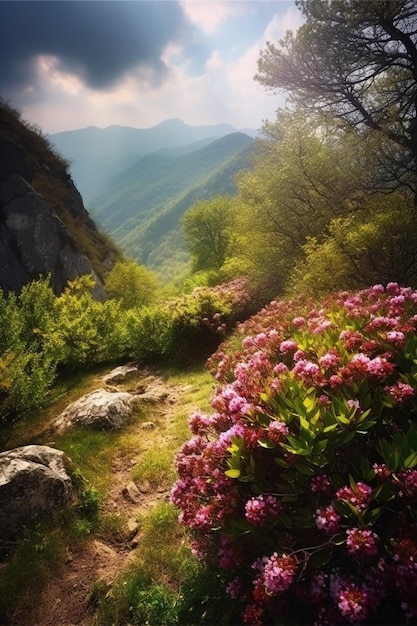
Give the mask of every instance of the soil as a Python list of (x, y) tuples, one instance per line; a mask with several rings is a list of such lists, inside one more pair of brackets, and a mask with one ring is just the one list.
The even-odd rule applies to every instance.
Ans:
[[(135, 560), (140, 552), (140, 529), (137, 524), (137, 518), (161, 500), (169, 498), (169, 491), (162, 487), (153, 487), (149, 484), (134, 484), (131, 478), (132, 467), (138, 462), (137, 456), (118, 453), (113, 460), (113, 476), (112, 483), (106, 496), (100, 507), (101, 514), (119, 514), (126, 522), (122, 533), (109, 533), (109, 537), (102, 533), (67, 552), (67, 557), (62, 567), (45, 586), (40, 604), (31, 615), (24, 611), (14, 614), (12, 626), (91, 626), (94, 619), (95, 608), (91, 600), (92, 585), (99, 580), (105, 583), (110, 588), (123, 569)], [(167, 419), (181, 398), (169, 388), (169, 402), (164, 403), (164, 414)], [(162, 390), (164, 384), (162, 380), (158, 382)], [(154, 409), (160, 412), (160, 405)]]

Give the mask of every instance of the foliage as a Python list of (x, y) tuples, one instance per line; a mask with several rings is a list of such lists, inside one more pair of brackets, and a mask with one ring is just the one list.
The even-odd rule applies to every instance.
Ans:
[(149, 305), (155, 295), (156, 290), (158, 286), (158, 280), (156, 275), (145, 267), (139, 265), (134, 261), (125, 260), (117, 262), (107, 276), (105, 282), (105, 289), (110, 297), (119, 301), (120, 305), (123, 309), (127, 309)]
[(305, 292), (316, 295), (331, 290), (354, 288), (363, 288), (379, 280), (385, 284), (389, 282), (396, 282), (413, 286), (417, 286), (417, 232), (415, 228), (415, 211), (410, 194), (401, 193), (397, 191), (388, 196), (379, 194), (372, 197), (363, 207), (361, 211), (346, 217), (333, 219), (330, 224), (328, 237), (320, 244), (316, 238), (309, 238), (304, 248), (305, 258), (297, 264), (293, 271), (289, 282), (293, 292)]
[(234, 234), (234, 226), (236, 219), (236, 203), (230, 198), (218, 196), (214, 198), (198, 203), (188, 210), (183, 217), (183, 226), (185, 239), (188, 245), (189, 251), (193, 259), (193, 271), (216, 269), (220, 269), (232, 252), (235, 241)]
[(236, 280), (216, 287), (195, 287), (191, 293), (169, 300), (162, 304), (144, 308), (138, 311), (130, 311), (126, 321), (128, 340), (132, 356), (146, 361), (167, 357), (179, 359), (188, 359), (210, 354), (220, 342), (226, 332), (240, 319), (246, 318), (251, 299), (246, 289), (246, 280)]
[(91, 276), (86, 275), (69, 282), (63, 293), (56, 299), (55, 304), (58, 312), (59, 326), (59, 333), (63, 346), (64, 353), (61, 360), (63, 364), (73, 367), (90, 363), (96, 363), (111, 359), (118, 355), (119, 334), (119, 328), (115, 321), (118, 314), (118, 304), (113, 301), (100, 302), (94, 299), (91, 292), (95, 282)]
[(215, 414), (194, 413), (190, 419), (192, 438), (185, 444), (177, 458), (178, 479), (171, 492), (172, 502), (181, 509), (180, 521), (193, 531), (195, 554), (219, 570), (225, 581), (225, 593), (241, 606), (244, 624), (317, 624), (395, 624), (413, 622), (417, 617), (417, 542), (417, 430), (415, 425), (417, 376), (416, 353), (417, 292), (391, 282), (354, 293), (340, 292), (328, 297), (319, 307), (303, 296), (291, 301), (274, 301), (242, 325), (233, 342), (222, 346), (209, 362), (220, 386), (211, 403)]
[(277, 46), (268, 42), (258, 62), (259, 69), (256, 79), (267, 88), (288, 90), (293, 100), (307, 111), (327, 110), (335, 117), (345, 121), (359, 132), (369, 129), (382, 133), (396, 148), (396, 160), (391, 162), (391, 181), (410, 184), (416, 189), (415, 183), (417, 116), (415, 103), (417, 91), (415, 78), (417, 67), (416, 27), (417, 13), (413, 0), (395, 0), (364, 2), (360, 0), (298, 0), (297, 4), (306, 20), (295, 35), (289, 31)]

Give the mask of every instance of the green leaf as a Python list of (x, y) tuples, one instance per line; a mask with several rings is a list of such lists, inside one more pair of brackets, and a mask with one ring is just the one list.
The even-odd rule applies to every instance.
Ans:
[(238, 469), (230, 469), (225, 471), (225, 475), (231, 478), (239, 478), (241, 474), (241, 471)]
[(263, 439), (258, 439), (258, 445), (263, 448), (269, 449), (273, 449), (276, 448), (276, 444), (273, 443), (273, 442), (266, 438), (261, 438)]
[(417, 464), (417, 452), (413, 452), (405, 459), (404, 464), (404, 468), (406, 469), (410, 469), (416, 466)]

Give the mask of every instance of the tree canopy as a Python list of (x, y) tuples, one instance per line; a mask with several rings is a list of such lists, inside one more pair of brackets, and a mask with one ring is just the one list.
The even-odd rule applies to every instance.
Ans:
[(295, 0), (307, 20), (295, 34), (288, 32), (278, 45), (268, 42), (258, 61), (258, 72), (255, 78), (267, 88), (288, 90), (292, 101), (309, 110), (326, 111), (353, 127), (359, 132), (368, 129), (379, 131), (396, 147), (390, 151), (391, 171), (397, 181), (412, 186), (414, 193), (417, 189), (416, 173), (417, 155), (417, 5), (413, 0)]

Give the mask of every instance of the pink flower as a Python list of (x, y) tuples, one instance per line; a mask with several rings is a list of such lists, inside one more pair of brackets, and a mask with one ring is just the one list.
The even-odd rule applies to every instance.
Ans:
[(363, 530), (356, 528), (347, 530), (347, 540), (346, 542), (348, 553), (352, 556), (358, 559), (364, 559), (373, 556), (377, 554), (379, 537), (375, 533), (370, 530)]
[(293, 556), (282, 555), (281, 558), (275, 551), (265, 564), (263, 571), (263, 581), (266, 592), (273, 595), (281, 593), (289, 588), (294, 579), (297, 566), (297, 559)]
[(327, 369), (330, 368), (335, 367), (339, 364), (340, 360), (340, 358), (337, 354), (335, 350), (331, 350), (327, 352), (323, 355), (323, 356), (319, 358), (319, 365)]
[(330, 495), (331, 491), (331, 482), (329, 478), (326, 474), (318, 474), (311, 479), (311, 491), (314, 493), (320, 493), (324, 495)]
[(206, 433), (208, 429), (211, 424), (211, 420), (209, 416), (204, 415), (199, 412), (194, 412), (189, 419), (189, 427), (191, 431), (194, 435), (201, 435)]
[(368, 595), (366, 591), (362, 590), (355, 585), (351, 583), (345, 589), (341, 590), (338, 600), (338, 607), (343, 617), (348, 619), (351, 623), (355, 624), (363, 622), (366, 618), (368, 614), (367, 607), (368, 599)]
[(340, 529), (340, 525), (339, 525), (341, 517), (332, 504), (329, 505), (316, 510), (316, 515), (315, 519), (316, 525), (319, 530), (324, 530), (326, 533), (331, 535), (337, 533)]
[(294, 352), (296, 351), (298, 347), (297, 342), (293, 339), (289, 339), (282, 341), (280, 345), (280, 351), (282, 354), (286, 354), (290, 352)]
[(372, 488), (364, 483), (362, 482), (357, 482), (354, 490), (351, 486), (341, 487), (336, 493), (336, 498), (341, 500), (345, 500), (347, 501), (358, 510), (360, 511), (364, 509), (369, 505), (370, 499), (372, 495)]
[(236, 577), (228, 583), (226, 587), (226, 592), (232, 599), (236, 599), (240, 597), (243, 593), (244, 591), (244, 587), (239, 578), (237, 577)]
[(247, 501), (245, 507), (245, 518), (251, 523), (257, 526), (264, 526), (268, 519), (275, 517), (282, 511), (282, 504), (275, 496), (269, 495), (259, 495), (261, 496), (254, 497)]
[(396, 402), (401, 403), (407, 401), (415, 396), (415, 392), (412, 386), (400, 380), (398, 380), (397, 383), (391, 386), (386, 386), (385, 389)]
[(269, 423), (269, 429), (268, 436), (271, 441), (275, 443), (279, 443), (285, 439), (289, 432), (287, 425), (281, 421), (277, 420)]
[(306, 321), (304, 317), (300, 316), (293, 318), (293, 325), (297, 328), (299, 328), (305, 325)]
[(397, 331), (388, 331), (386, 335), (387, 341), (395, 345), (401, 346), (404, 345), (405, 341), (405, 336), (403, 332)]

